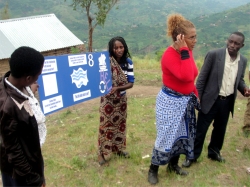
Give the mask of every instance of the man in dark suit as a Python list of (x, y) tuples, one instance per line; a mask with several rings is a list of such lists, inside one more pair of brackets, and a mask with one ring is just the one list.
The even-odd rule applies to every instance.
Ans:
[(189, 167), (194, 162), (196, 162), (201, 153), (208, 128), (213, 120), (213, 129), (210, 142), (208, 146), (208, 158), (220, 162), (225, 162), (225, 159), (221, 156), (220, 151), (222, 148), (227, 125), (230, 113), (233, 115), (234, 105), (238, 90), (246, 97), (250, 96), (250, 91), (245, 84), (244, 75), (247, 63), (247, 59), (238, 52), (244, 45), (244, 40), (245, 38), (243, 34), (239, 32), (234, 32), (229, 37), (227, 41), (227, 47), (210, 51), (206, 55), (205, 59), (196, 83), (197, 88), (201, 105), (201, 110), (198, 114), (196, 138), (194, 145), (194, 159), (187, 158), (182, 165), (185, 167)]

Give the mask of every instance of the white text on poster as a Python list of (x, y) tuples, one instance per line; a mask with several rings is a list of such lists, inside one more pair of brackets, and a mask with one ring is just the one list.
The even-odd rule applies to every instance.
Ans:
[(43, 106), (43, 110), (45, 114), (53, 111), (63, 107), (62, 95), (61, 95), (48, 99), (42, 101)]
[(68, 56), (69, 67), (82, 65), (86, 65), (87, 63), (86, 54), (81, 54), (83, 55), (74, 55)]
[(91, 97), (91, 90), (85, 90), (87, 91), (80, 92), (73, 94), (73, 99), (75, 103), (76, 101)]
[(57, 63), (56, 59), (48, 59), (44, 61), (44, 65), (43, 67), (42, 74), (50, 73), (55, 72), (59, 71), (58, 70), (57, 67)]

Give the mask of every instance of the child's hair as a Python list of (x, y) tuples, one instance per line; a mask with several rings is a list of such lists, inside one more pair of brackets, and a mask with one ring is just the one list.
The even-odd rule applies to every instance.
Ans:
[(44, 63), (44, 58), (42, 54), (36, 50), (30, 47), (23, 46), (18, 48), (11, 54), (11, 57), (9, 61), (10, 69), (11, 73), (13, 77), (18, 78), (25, 76), (33, 76), (37, 75), (40, 71)]
[(186, 19), (180, 14), (170, 14), (167, 20), (167, 36), (168, 36), (172, 37), (173, 41), (176, 41), (176, 38), (178, 34), (187, 34), (187, 29), (190, 28), (195, 28), (195, 25), (190, 21)]
[(108, 49), (111, 57), (112, 56), (115, 57), (116, 59), (116, 57), (113, 50), (115, 41), (119, 41), (123, 44), (124, 48), (124, 53), (120, 60), (120, 63), (128, 65), (127, 64), (127, 60), (126, 60), (128, 57), (131, 58), (131, 56), (129, 52), (128, 47), (123, 37), (117, 36), (113, 38), (109, 41), (108, 45)]

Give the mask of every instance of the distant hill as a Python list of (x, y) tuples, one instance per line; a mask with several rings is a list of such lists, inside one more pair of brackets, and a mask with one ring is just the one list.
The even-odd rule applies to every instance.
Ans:
[[(118, 9), (114, 8), (108, 15), (104, 27), (97, 27), (94, 32), (93, 45), (94, 49), (99, 50), (105, 49), (110, 38), (117, 35), (123, 36), (126, 40), (133, 54), (143, 54), (152, 53), (166, 47), (168, 43), (166, 36), (166, 19), (167, 15), (176, 12), (180, 13), (189, 19), (193, 19), (198, 29), (198, 43), (196, 53), (198, 55), (203, 55), (208, 49), (222, 45), (225, 38), (231, 30), (237, 29), (235, 23), (239, 24), (239, 29), (247, 29), (249, 15), (243, 19), (243, 15), (247, 15), (249, 5), (234, 9), (230, 9), (250, 2), (250, 0), (209, 0), (194, 0), (190, 1), (184, 0), (175, 0), (171, 1), (161, 0), (121, 0), (118, 4)], [(65, 1), (63, 0), (7, 0), (0, 0), (0, 8), (4, 6), (7, 1), (9, 5), (10, 13), (12, 18), (54, 13), (71, 31), (83, 41), (87, 41), (88, 35), (86, 16), (79, 11), (75, 11), (69, 6), (70, 0)], [(217, 13), (226, 10), (230, 10), (222, 13)], [(237, 18), (230, 19), (233, 16), (237, 16)], [(224, 19), (226, 15), (229, 19)], [(228, 21), (223, 25), (224, 21)], [(222, 22), (215, 22), (219, 20)]]
[(211, 49), (225, 46), (225, 43), (227, 38), (231, 32), (238, 31), (242, 32), (245, 36), (245, 47), (241, 49), (241, 52), (246, 55), (246, 54), (250, 55), (250, 20), (249, 22), (250, 14), (250, 3), (227, 11), (226, 11), (208, 16), (199, 16), (192, 21), (196, 24), (198, 33), (198, 40), (197, 51), (202, 54), (206, 52)]
[[(230, 33), (235, 31), (239, 31), (243, 32), (246, 38), (245, 41), (245, 47), (241, 51), (244, 55), (250, 54), (250, 24), (249, 20), (250, 14), (250, 3), (244, 5), (218, 13), (213, 14), (209, 15), (207, 14), (203, 14), (195, 18), (191, 19), (196, 26), (197, 30), (198, 40), (194, 53), (196, 57), (200, 56), (203, 58), (207, 51), (216, 48), (225, 46), (226, 40)], [(152, 26), (148, 26), (141, 24), (133, 25), (130, 27), (124, 28), (117, 31), (113, 31), (113, 33), (107, 33), (108, 28), (101, 31), (97, 30), (95, 34), (95, 38), (98, 42), (107, 40), (112, 36), (116, 35), (120, 35), (124, 36), (130, 45), (129, 45), (133, 52), (137, 54), (145, 54), (154, 52), (163, 48), (167, 47), (171, 41), (168, 40), (166, 36), (166, 19), (161, 23), (159, 22)]]

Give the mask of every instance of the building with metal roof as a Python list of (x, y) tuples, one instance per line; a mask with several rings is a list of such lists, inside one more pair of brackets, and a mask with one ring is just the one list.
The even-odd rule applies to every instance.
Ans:
[(41, 52), (53, 50), (63, 48), (80, 45), (84, 43), (79, 39), (53, 14), (48, 14), (46, 15), (35, 16), (19, 18), (3, 20), (0, 20), (0, 59), (9, 58), (12, 52), (17, 48), (21, 46), (28, 46), (36, 49)]
[(85, 51), (84, 44), (81, 40), (76, 37), (54, 14), (48, 14), (44, 15), (18, 18), (4, 20), (0, 20), (0, 70), (2, 74), (3, 66), (7, 66), (2, 62), (8, 60), (15, 49), (21, 46), (28, 46), (34, 48), (39, 51), (45, 56), (55, 55), (66, 54), (70, 53), (70, 48), (78, 46), (81, 52)]

